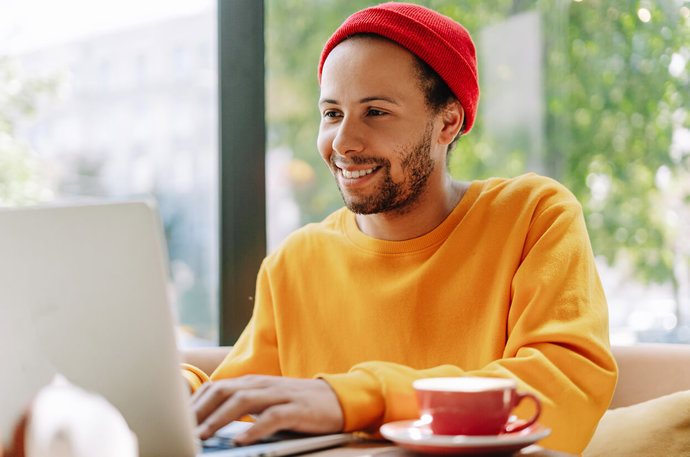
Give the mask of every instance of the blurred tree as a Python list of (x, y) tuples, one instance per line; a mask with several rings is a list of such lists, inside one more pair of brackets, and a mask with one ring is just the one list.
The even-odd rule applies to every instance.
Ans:
[(18, 65), (9, 58), (0, 56), (0, 206), (15, 206), (29, 204), (48, 199), (52, 192), (49, 183), (43, 176), (43, 172), (36, 159), (32, 155), (28, 144), (19, 140), (15, 134), (16, 123), (34, 114), (43, 96), (55, 93), (58, 84), (56, 79), (24, 78)]
[[(690, 58), (690, 3), (676, 0), (617, 0), (613, 1), (523, 0), (498, 0), (486, 3), (480, 0), (430, 0), (416, 2), (458, 19), (477, 40), (481, 28), (521, 12), (537, 10), (541, 13), (544, 42), (546, 133), (543, 170), (569, 187), (583, 204), (595, 253), (605, 256), (609, 264), (628, 263), (638, 281), (672, 282), (678, 291), (679, 273), (688, 270), (689, 255), (680, 239), (689, 235), (680, 213), (686, 214), (690, 197), (687, 182), (690, 167), (688, 98), (690, 82), (687, 62)], [(321, 48), (332, 31), (350, 14), (375, 2), (362, 0), (297, 0), (289, 2), (269, 0), (267, 20), (269, 147), (288, 146), (297, 158), (314, 168), (314, 181), (297, 189), (304, 222), (318, 220), (342, 204), (327, 168), (321, 164), (315, 145), (318, 126), (316, 66)], [(514, 175), (525, 171), (527, 150), (496, 148), (496, 140), (482, 130), (481, 118), (470, 135), (462, 139), (450, 158), (451, 173), (459, 179), (483, 178), (493, 175)]]
[[(690, 25), (687, 8), (673, 0), (657, 1), (620, 0), (611, 2), (564, 2), (568, 8), (554, 8), (558, 0), (541, 2), (545, 19), (567, 23), (567, 46), (561, 50), (549, 45), (556, 42), (556, 37), (546, 40), (548, 116), (547, 127), (548, 155), (554, 176), (568, 186), (583, 203), (595, 252), (606, 257), (609, 264), (623, 262), (632, 265), (632, 275), (645, 282), (672, 282), (677, 295), (680, 279), (677, 273), (679, 261), (687, 264), (688, 256), (677, 249), (677, 235), (688, 236), (688, 227), (678, 232), (670, 203), (661, 191), (687, 173), (689, 157), (673, 157), (671, 143), (675, 132), (688, 126), (690, 80), (686, 69), (673, 70), (671, 62), (681, 60), (684, 67), (690, 52)], [(687, 206), (688, 193), (683, 197)]]

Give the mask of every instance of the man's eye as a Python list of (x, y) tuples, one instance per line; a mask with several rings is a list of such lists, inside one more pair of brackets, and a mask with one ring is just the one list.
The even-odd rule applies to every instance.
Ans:
[(385, 112), (380, 110), (374, 109), (370, 109), (367, 113), (371, 116), (381, 116), (386, 114)]
[(326, 118), (332, 118), (339, 117), (339, 113), (335, 111), (326, 111), (323, 113), (323, 117)]

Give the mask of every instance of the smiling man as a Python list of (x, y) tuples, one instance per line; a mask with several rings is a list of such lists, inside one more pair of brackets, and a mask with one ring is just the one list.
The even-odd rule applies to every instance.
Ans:
[[(617, 372), (608, 341), (607, 306), (596, 270), (580, 206), (571, 193), (554, 181), (532, 174), (509, 179), (455, 181), (447, 171), (447, 155), (459, 136), (472, 130), (479, 94), (474, 44), (466, 30), (452, 19), (417, 5), (388, 3), (363, 10), (348, 18), (326, 43), (319, 64), (321, 120), (317, 147), (341, 192), (345, 206), (319, 223), (302, 227), (264, 260), (258, 277), (255, 310), (250, 323), (224, 362), (193, 395), (201, 438), (209, 437), (218, 427), (247, 414), (256, 414), (256, 424), (237, 440), (247, 443), (282, 429), (314, 433), (360, 430), (374, 434), (383, 423), (419, 416), (411, 381), (429, 376), (487, 376), (511, 378), (541, 399), (543, 409), (540, 422), (553, 430), (542, 446), (574, 453), (582, 452), (613, 395)], [(188, 374), (193, 385), (208, 379), (202, 373)], [(528, 406), (515, 410), (521, 418), (532, 415)]]

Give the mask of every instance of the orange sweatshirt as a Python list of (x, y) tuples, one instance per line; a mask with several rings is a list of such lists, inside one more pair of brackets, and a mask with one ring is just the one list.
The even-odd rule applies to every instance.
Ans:
[[(609, 347), (607, 306), (595, 266), (581, 208), (572, 194), (553, 180), (531, 174), (512, 179), (493, 179), (473, 182), (461, 202), (437, 228), (422, 237), (405, 241), (384, 241), (368, 237), (358, 230), (354, 215), (343, 207), (318, 224), (310, 224), (293, 233), (276, 252), (264, 259), (257, 281), (254, 316), (226, 359), (211, 379), (257, 374), (324, 378), (336, 392), (344, 413), (346, 431), (361, 430), (374, 432), (385, 422), (419, 417), (411, 384), (414, 379), (433, 376), (496, 376), (516, 379), (520, 389), (532, 391), (541, 398), (543, 409), (539, 422), (553, 429), (551, 435), (540, 443), (544, 447), (580, 454), (610, 402), (618, 372)], [(530, 417), (533, 406), (528, 404), (517, 409), (518, 416)]]

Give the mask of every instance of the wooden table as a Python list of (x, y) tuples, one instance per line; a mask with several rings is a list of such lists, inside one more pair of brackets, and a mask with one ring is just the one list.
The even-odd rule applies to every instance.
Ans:
[[(329, 449), (306, 454), (309, 457), (418, 457), (423, 454), (415, 453), (390, 443), (368, 442), (352, 444), (346, 446)], [(502, 454), (515, 457), (575, 457), (574, 455), (546, 449), (540, 447), (536, 445), (532, 445), (512, 454)], [(491, 454), (495, 456), (498, 454)]]

